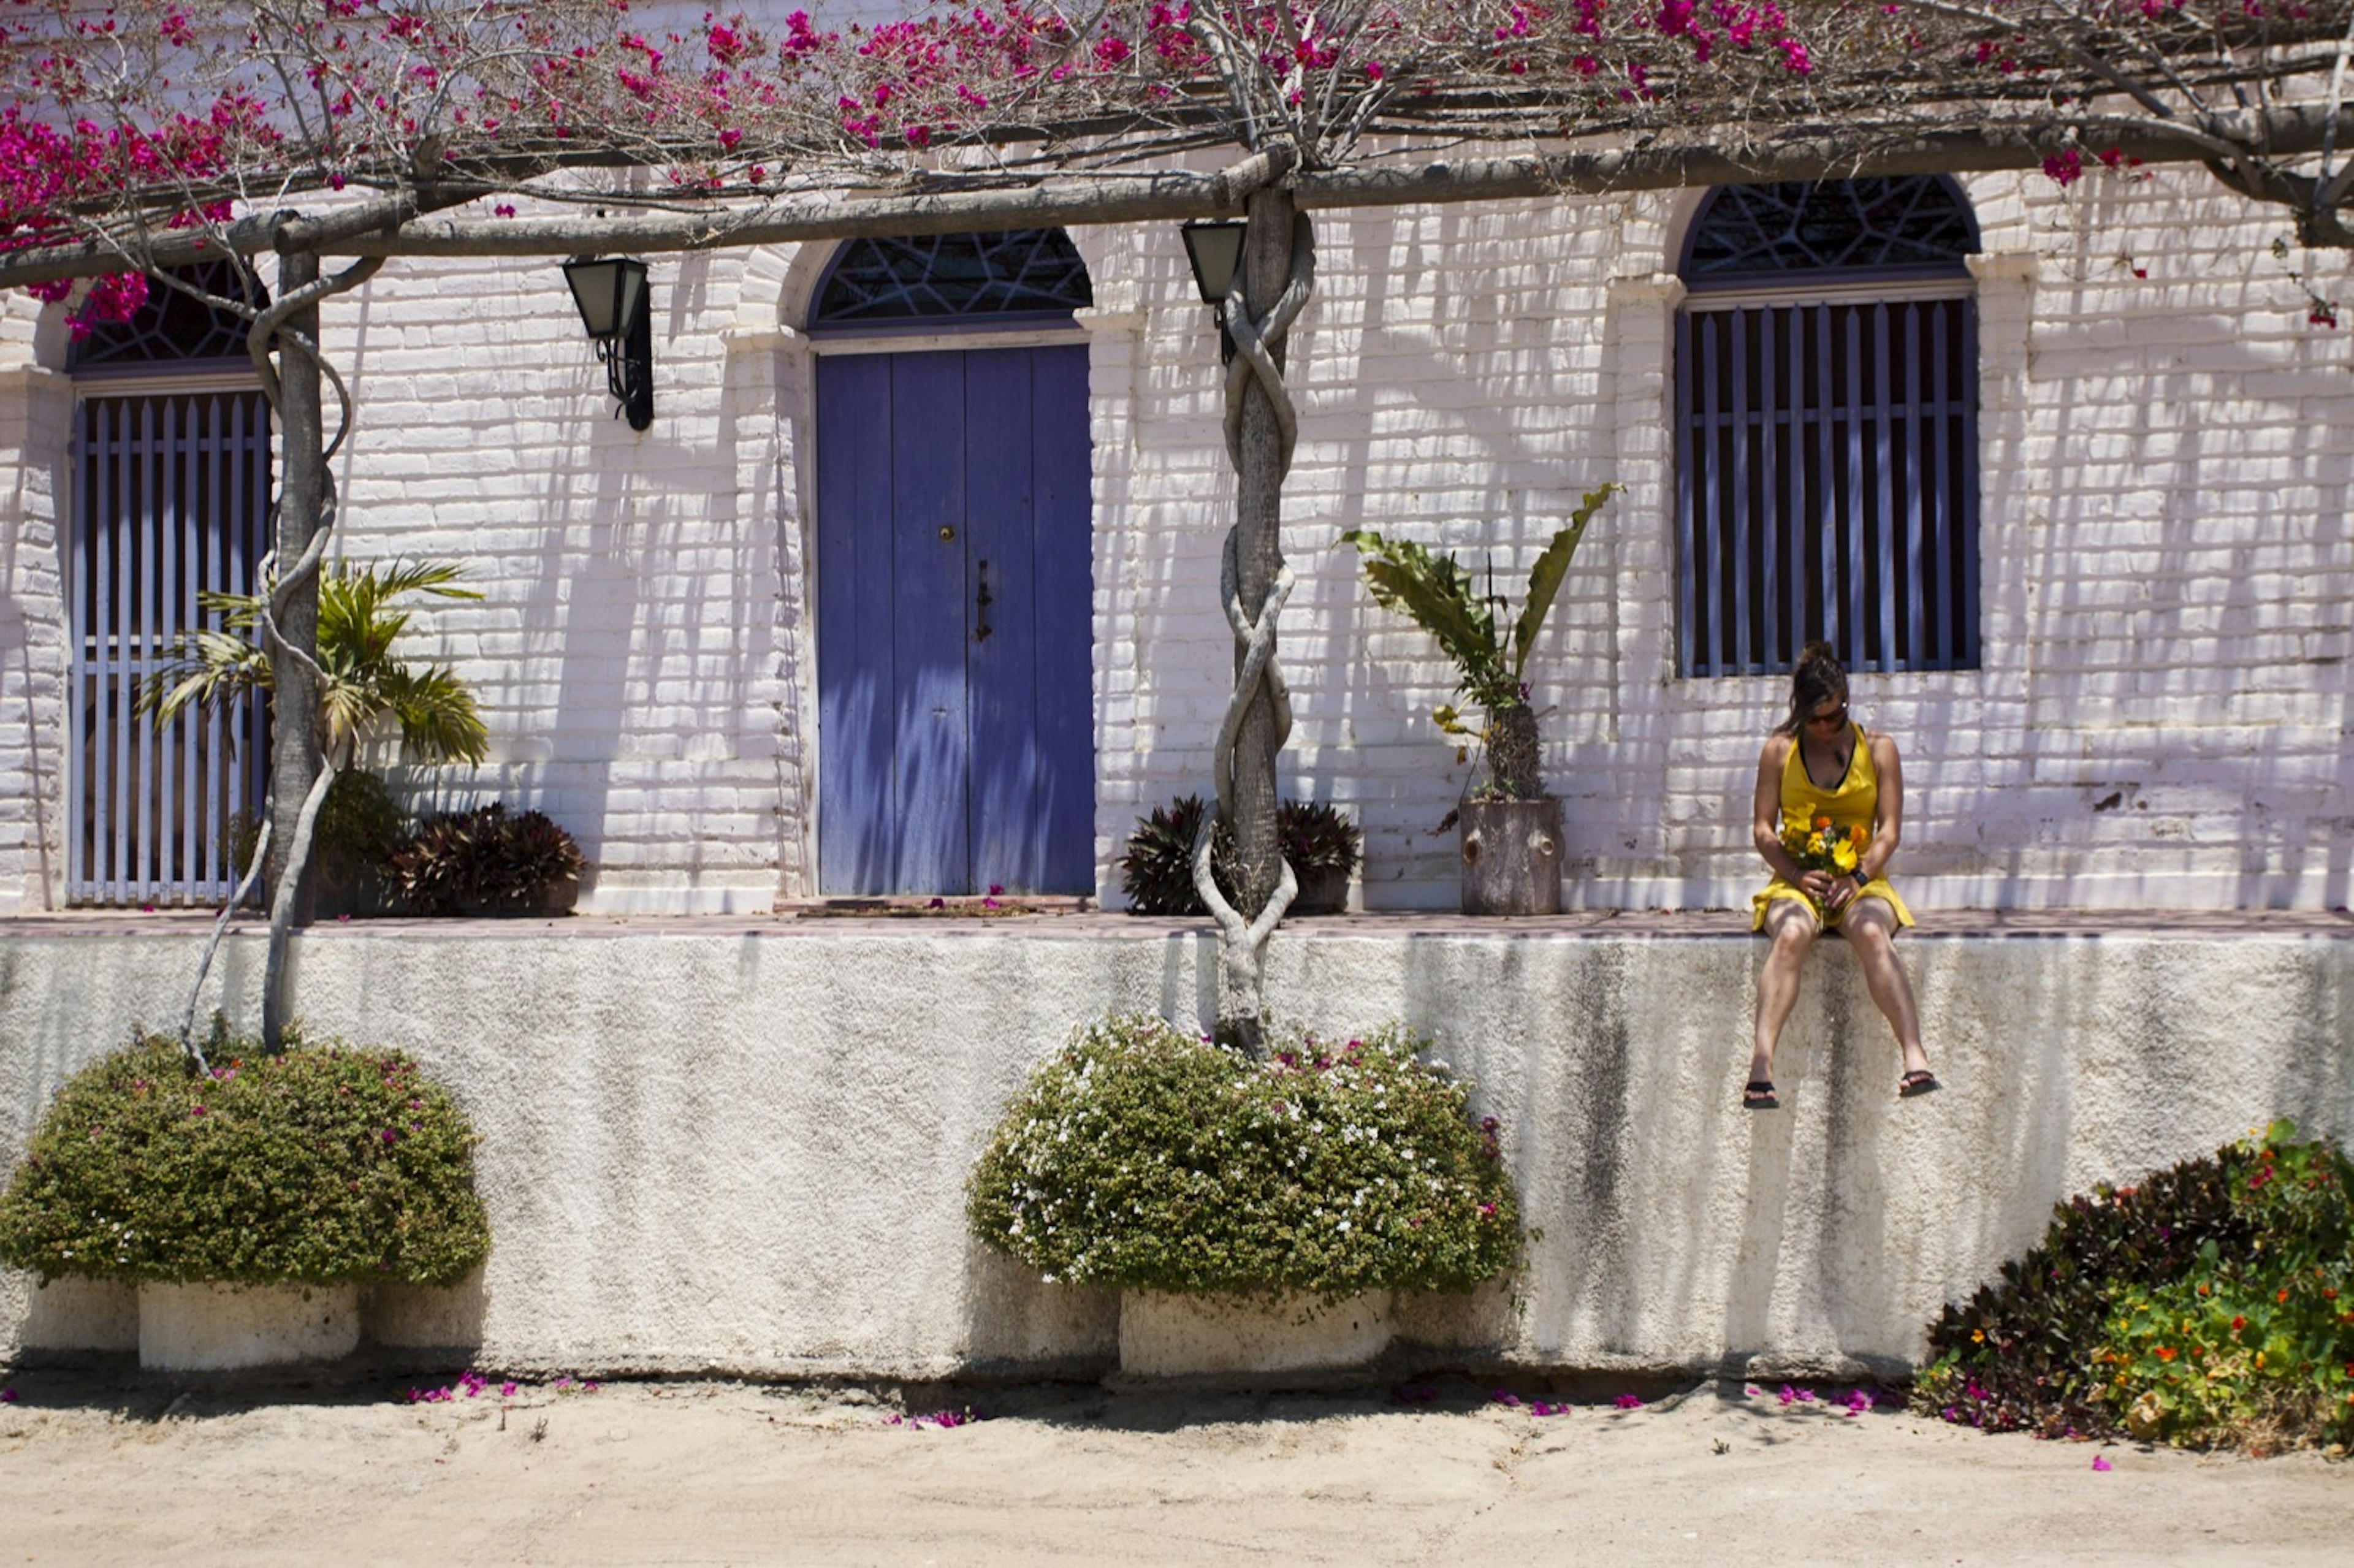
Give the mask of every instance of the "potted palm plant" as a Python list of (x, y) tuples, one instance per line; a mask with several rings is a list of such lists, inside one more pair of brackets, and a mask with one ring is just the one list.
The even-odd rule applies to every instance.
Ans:
[[(481, 762), (488, 752), (487, 729), (468, 685), (447, 665), (414, 666), (391, 652), (411, 617), (391, 601), (415, 592), (446, 599), (481, 599), (480, 592), (455, 585), (464, 569), (451, 564), (392, 562), (383, 566), (340, 564), (322, 574), (317, 622), (318, 708), (324, 773), (317, 826), (323, 914), (375, 913), (382, 895), (381, 869), (398, 835), (398, 819), (379, 787), (372, 789), (343, 776), (354, 772), (359, 746), (380, 723), (397, 726), (406, 755), (424, 762)], [(272, 685), (271, 663), (259, 638), (266, 596), (207, 592), (199, 598), (204, 609), (222, 616), (221, 629), (186, 631), (166, 653), (163, 668), (139, 689), (138, 705), (159, 727), (172, 723), (191, 703), (211, 711)], [(285, 847), (298, 877), (307, 845)]]
[(1619, 485), (1609, 482), (1585, 493), (1566, 524), (1555, 533), (1532, 568), (1522, 607), (1507, 630), (1497, 616), (1504, 601), (1491, 591), (1480, 593), (1471, 574), (1451, 556), (1360, 528), (1341, 536), (1359, 551), (1366, 581), (1377, 603), (1405, 615), (1435, 638), (1458, 669), (1457, 694), (1480, 712), (1470, 723), (1453, 702), (1437, 706), (1432, 715), (1443, 732), (1479, 749), (1481, 765), (1468, 787), (1457, 813), (1463, 861), (1463, 908), (1469, 914), (1550, 914), (1560, 909), (1561, 803), (1544, 794), (1537, 715), (1525, 677), (1529, 658), (1588, 524)]

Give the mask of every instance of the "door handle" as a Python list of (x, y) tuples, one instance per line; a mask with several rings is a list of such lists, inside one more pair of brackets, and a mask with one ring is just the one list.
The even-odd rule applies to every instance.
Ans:
[(985, 558), (978, 562), (979, 584), (976, 600), (976, 627), (974, 637), (976, 642), (984, 642), (993, 630), (988, 620), (988, 609), (994, 599), (990, 590), (988, 576), (989, 564)]

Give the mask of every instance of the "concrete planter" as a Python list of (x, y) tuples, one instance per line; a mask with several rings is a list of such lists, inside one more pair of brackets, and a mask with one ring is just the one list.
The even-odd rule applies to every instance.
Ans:
[(142, 1368), (172, 1371), (217, 1371), (338, 1359), (355, 1350), (359, 1336), (358, 1287), (355, 1285), (234, 1285), (143, 1283), (139, 1287), (139, 1348)]
[(1311, 1297), (1285, 1293), (1270, 1298), (1242, 1300), (1130, 1290), (1122, 1293), (1119, 1329), (1120, 1370), (1132, 1378), (1241, 1375), (1352, 1369), (1368, 1364), (1387, 1347), (1394, 1328), (1394, 1292), (1371, 1291), (1324, 1308)]

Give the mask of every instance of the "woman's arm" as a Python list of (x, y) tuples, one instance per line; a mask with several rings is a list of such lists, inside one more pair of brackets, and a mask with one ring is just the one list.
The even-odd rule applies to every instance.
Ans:
[(1903, 787), (1899, 752), (1891, 736), (1875, 733), (1869, 737), (1870, 753), (1877, 777), (1878, 799), (1878, 819), (1872, 838), (1860, 858), (1861, 866), (1870, 877), (1882, 874), (1893, 858), (1900, 842), (1903, 810)]
[(1769, 737), (1762, 749), (1753, 802), (1753, 841), (1761, 857), (1778, 878), (1801, 888), (1819, 901), (1826, 897), (1830, 890), (1831, 878), (1827, 872), (1802, 870), (1782, 844), (1779, 830), (1780, 780), (1795, 739), (1778, 735)]

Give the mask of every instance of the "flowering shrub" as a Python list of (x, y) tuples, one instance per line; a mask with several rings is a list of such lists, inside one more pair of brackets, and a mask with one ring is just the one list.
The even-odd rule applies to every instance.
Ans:
[(2128, 1434), (2189, 1445), (2238, 1444), (2264, 1449), (2354, 1439), (2354, 1162), (2328, 1140), (2299, 1142), (2294, 1124), (2281, 1120), (2264, 1132), (2123, 1189), (2100, 1188), (2061, 1206), (2043, 1243), (1962, 1307), (1949, 1307), (1930, 1335), (1935, 1358), (1915, 1386), (1914, 1405), (1953, 1421), (2052, 1436)]
[(0, 1202), (0, 1261), (49, 1277), (77, 1276), (157, 1281), (451, 1283), (479, 1265), (490, 1247), (486, 1216), (472, 1187), (472, 1132), (460, 1109), (401, 1053), (291, 1042), (284, 1054), (268, 1055), (253, 1042), (217, 1041), (203, 1071), (171, 1039), (152, 1035), (101, 1059), (69, 1079), (42, 1118)]
[(1089, 1023), (1036, 1073), (1002, 1118), (970, 1181), (969, 1218), (980, 1239), (1062, 1281), (1197, 1293), (1246, 1294), (1283, 1287), (1333, 1298), (1379, 1287), (1465, 1291), (1512, 1265), (1521, 1243), (1516, 1196), (1500, 1159), (1496, 1121), (1469, 1116), (1466, 1085), (1416, 1057), (1429, 1042), (1394, 1024), (1339, 1044), (1298, 1035), (1276, 1042), (1263, 1064), (1142, 1015)]

